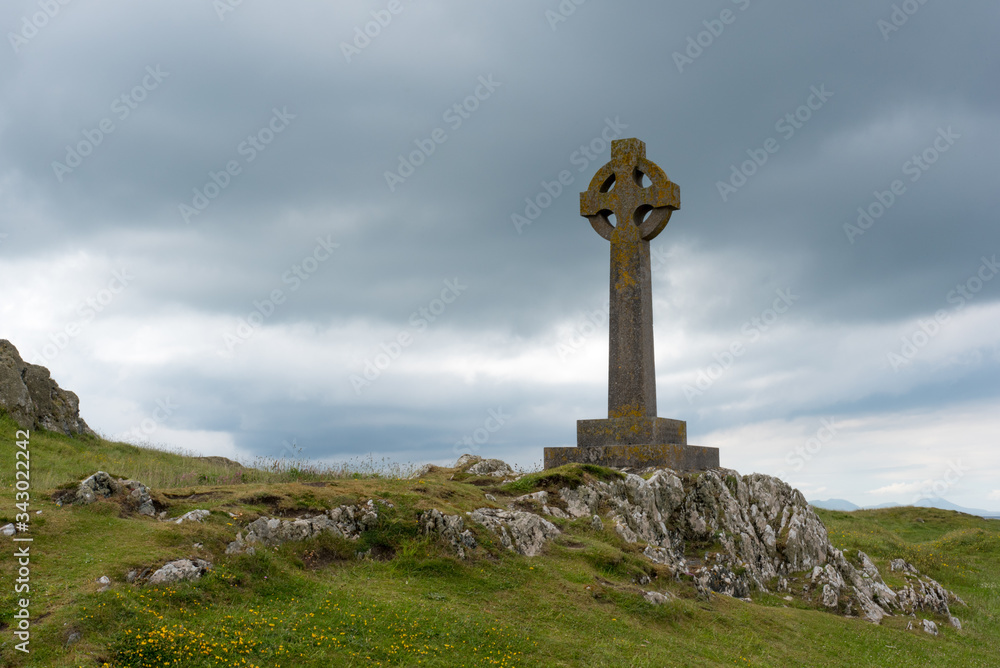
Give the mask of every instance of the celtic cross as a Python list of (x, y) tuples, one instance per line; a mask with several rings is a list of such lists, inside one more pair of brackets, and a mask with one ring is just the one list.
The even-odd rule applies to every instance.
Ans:
[[(611, 242), (610, 289), (608, 418), (656, 417), (656, 399), (649, 242), (661, 232), (668, 222), (673, 211), (680, 208), (679, 186), (671, 181), (657, 165), (646, 159), (644, 142), (633, 138), (612, 141), (610, 161), (595, 174), (586, 192), (580, 193), (580, 212), (600, 235)], [(613, 225), (610, 218), (613, 213), (615, 220)]]

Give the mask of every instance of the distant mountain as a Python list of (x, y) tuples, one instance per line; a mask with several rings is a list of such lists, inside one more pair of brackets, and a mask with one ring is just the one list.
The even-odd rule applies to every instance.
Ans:
[[(910, 505), (917, 507), (935, 508), (945, 510), (949, 510), (991, 519), (1000, 519), (1000, 511), (991, 511), (960, 506), (937, 496), (937, 498), (922, 499)], [(861, 509), (861, 507), (845, 499), (829, 499), (808, 502), (813, 506), (824, 509), (848, 512)], [(865, 506), (864, 509), (881, 509), (899, 507), (903, 505), (896, 502), (888, 502), (871, 506)]]
[(845, 511), (852, 511), (860, 509), (860, 507), (849, 501), (842, 499), (827, 499), (829, 500), (813, 501), (809, 502), (812, 506), (828, 510)]
[(935, 498), (923, 499), (912, 505), (919, 507), (929, 507), (948, 510), (953, 510), (959, 512), (986, 518), (1000, 518), (1000, 511), (991, 511), (980, 509), (962, 507), (939, 497)]

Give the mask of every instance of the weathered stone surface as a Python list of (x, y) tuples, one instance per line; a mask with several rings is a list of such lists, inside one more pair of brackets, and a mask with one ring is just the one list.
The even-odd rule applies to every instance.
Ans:
[[(885, 584), (872, 560), (861, 551), (854, 554), (855, 565), (830, 544), (825, 527), (800, 493), (779, 479), (757, 474), (742, 476), (728, 469), (713, 469), (700, 474), (685, 474), (659, 468), (646, 479), (632, 473), (614, 482), (591, 482), (575, 489), (563, 488), (559, 492), (570, 517), (591, 517), (603, 509), (616, 532), (627, 542), (645, 544), (643, 554), (654, 563), (667, 566), (674, 576), (691, 575), (703, 598), (714, 592), (745, 599), (753, 589), (763, 591), (775, 580), (779, 591), (789, 591), (789, 577), (807, 575), (806, 592), (816, 603), (845, 614), (855, 614), (875, 624), (892, 611), (926, 610), (948, 615), (947, 602), (958, 598), (927, 578), (919, 578), (914, 567), (903, 562), (894, 565), (913, 581), (896, 593)], [(685, 557), (685, 548), (693, 542), (715, 546), (701, 558)]]
[(937, 636), (939, 633), (936, 623), (932, 621), (927, 619), (922, 619), (922, 627), (925, 632), (932, 635)]
[(352, 540), (357, 540), (362, 532), (375, 526), (379, 519), (378, 506), (394, 507), (389, 503), (380, 499), (377, 505), (373, 499), (364, 504), (358, 505), (343, 505), (316, 516), (288, 519), (261, 517), (247, 525), (247, 534), (244, 539), (242, 532), (227, 546), (226, 554), (253, 553), (257, 544), (272, 547), (291, 541), (302, 541), (324, 532), (328, 532)]
[(126, 480), (121, 482), (123, 488), (128, 491), (125, 504), (129, 508), (134, 510), (140, 514), (150, 516), (155, 516), (155, 509), (149, 488), (140, 482), (133, 480)]
[(485, 527), (498, 536), (502, 545), (508, 549), (529, 557), (536, 556), (542, 552), (546, 542), (554, 538), (561, 533), (557, 527), (550, 522), (532, 513), (521, 511), (513, 511), (490, 508), (480, 508), (468, 514), (470, 520)]
[(74, 490), (59, 494), (57, 502), (61, 505), (71, 504), (82, 505), (88, 505), (100, 499), (118, 497), (125, 509), (149, 516), (154, 516), (156, 512), (150, 489), (141, 482), (134, 480), (117, 479), (103, 471), (98, 471), (79, 483), (78, 487)]
[(74, 499), (69, 500), (69, 502), (84, 505), (95, 502), (98, 498), (107, 498), (116, 494), (122, 491), (122, 484), (107, 473), (103, 471), (98, 471), (82, 481), (79, 485)]
[(687, 444), (686, 421), (646, 416), (627, 416), (614, 418), (581, 420), (577, 420), (577, 447), (584, 447), (618, 445), (662, 444)]
[(653, 591), (644, 591), (642, 595), (645, 600), (650, 603), (656, 605), (661, 605), (669, 602), (675, 597), (668, 592), (664, 593)]
[(454, 466), (457, 469), (463, 470), (476, 463), (482, 460), (482, 457), (471, 454), (464, 454), (459, 457)]
[(545, 491), (540, 491), (534, 493), (523, 495), (512, 500), (508, 507), (512, 510), (522, 509), (532, 511), (532, 506), (539, 509), (544, 514), (562, 518), (570, 518), (567, 513), (557, 506), (549, 506), (549, 494)]
[(22, 429), (40, 428), (67, 434), (80, 434), (95, 435), (79, 414), (79, 399), (75, 393), (61, 389), (51, 377), (48, 368), (24, 362), (15, 347), (8, 340), (0, 340), (0, 408), (4, 408)]
[(477, 544), (474, 536), (471, 531), (464, 528), (464, 519), (458, 515), (447, 515), (434, 508), (421, 514), (418, 519), (423, 535), (438, 535), (449, 543), (459, 557), (463, 559), (466, 557), (465, 549), (475, 549)]
[(683, 471), (702, 470), (719, 467), (719, 449), (711, 447), (673, 444), (642, 444), (638, 445), (615, 445), (580, 447), (544, 447), (544, 468), (549, 469), (571, 463), (588, 463), (617, 468), (638, 469), (653, 467), (662, 467)]
[(504, 462), (498, 459), (482, 459), (466, 469), (466, 473), (473, 475), (499, 477), (504, 478), (511, 477), (515, 477), (516, 473)]
[(196, 580), (214, 567), (210, 562), (200, 559), (181, 559), (166, 564), (152, 574), (148, 581), (150, 585), (170, 584), (176, 582), (188, 580)]
[(925, 576), (912, 575), (907, 578), (907, 585), (898, 590), (899, 605), (904, 612), (926, 611), (943, 615), (947, 617), (951, 616), (951, 611), (949, 605), (949, 598), (960, 600), (952, 593), (943, 588), (937, 581)]
[(181, 524), (185, 522), (200, 522), (209, 516), (211, 511), (202, 509), (197, 509), (188, 512), (181, 516), (171, 521), (177, 524)]
[(0, 534), (9, 537), (16, 535), (16, 527), (12, 522), (0, 528)]
[(425, 464), (416, 470), (413, 474), (409, 476), (409, 479), (418, 479), (423, 477), (435, 469), (434, 465), (429, 464)]

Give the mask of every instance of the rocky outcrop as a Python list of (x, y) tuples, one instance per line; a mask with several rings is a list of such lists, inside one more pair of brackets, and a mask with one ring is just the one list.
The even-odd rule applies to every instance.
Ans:
[(942, 615), (948, 618), (950, 623), (957, 628), (962, 628), (959, 620), (953, 616), (950, 607), (950, 603), (956, 603), (965, 606), (965, 602), (955, 594), (947, 590), (930, 577), (924, 576), (911, 564), (901, 559), (893, 559), (890, 566), (892, 571), (900, 571), (907, 580), (907, 584), (896, 592), (899, 606), (904, 613), (928, 612)]
[(148, 584), (153, 585), (169, 584), (187, 580), (197, 580), (214, 567), (210, 562), (200, 559), (181, 559), (166, 564), (154, 572), (148, 580)]
[(67, 434), (79, 434), (96, 435), (79, 415), (79, 399), (75, 393), (61, 389), (52, 378), (47, 368), (24, 362), (15, 347), (8, 340), (0, 340), (0, 407), (6, 410), (22, 429), (40, 428)]
[(466, 454), (459, 458), (454, 467), (471, 475), (480, 476), (489, 476), (501, 478), (508, 478), (512, 479), (518, 477), (508, 464), (498, 459), (484, 459), (475, 455)]
[(459, 557), (463, 559), (466, 557), (465, 549), (475, 549), (477, 545), (476, 540), (472, 532), (464, 527), (464, 519), (458, 515), (445, 515), (435, 508), (421, 513), (418, 519), (422, 535), (436, 535), (448, 542)]
[[(559, 529), (540, 515), (572, 519), (588, 517), (592, 528), (599, 531), (608, 523), (625, 542), (642, 544), (644, 557), (666, 569), (674, 578), (691, 577), (701, 596), (708, 597), (713, 592), (747, 600), (752, 591), (790, 591), (790, 579), (802, 588), (794, 592), (829, 610), (879, 623), (885, 615), (923, 611), (952, 618), (948, 603), (959, 599), (934, 581), (920, 576), (912, 565), (897, 560), (909, 584), (895, 592), (886, 585), (873, 561), (863, 552), (854, 552), (850, 558), (831, 545), (825, 527), (801, 493), (777, 478), (759, 474), (743, 475), (729, 469), (715, 469), (699, 473), (678, 473), (668, 469), (648, 470), (648, 479), (631, 473), (613, 482), (591, 481), (575, 488), (535, 492), (514, 499), (507, 510), (481, 508), (468, 515), (470, 519), (498, 535), (503, 546), (529, 557), (541, 553), (546, 542), (559, 534)], [(456, 466), (478, 464), (469, 455)]]
[[(226, 554), (254, 553), (255, 545), (276, 546), (289, 541), (302, 541), (326, 532), (352, 540), (357, 540), (362, 532), (375, 526), (379, 519), (378, 508), (374, 500), (368, 500), (366, 504), (356, 505), (343, 505), (318, 515), (301, 518), (287, 519), (260, 517), (247, 525), (247, 536), (243, 537), (242, 532), (238, 533), (236, 539), (227, 545)], [(391, 508), (393, 504), (379, 499), (378, 505)]]
[(197, 509), (188, 512), (178, 518), (171, 521), (177, 524), (181, 524), (187, 522), (201, 522), (202, 520), (210, 515), (210, 511), (203, 509)]
[[(921, 577), (912, 565), (897, 559), (893, 563), (908, 579), (908, 584), (896, 592), (886, 585), (872, 560), (860, 550), (852, 556), (854, 563), (830, 544), (825, 527), (800, 493), (779, 479), (759, 474), (743, 476), (732, 470), (716, 469), (696, 474), (679, 474), (666, 468), (654, 471), (647, 480), (632, 473), (615, 482), (592, 482), (574, 489), (564, 488), (558, 492), (569, 516), (576, 518), (592, 516), (605, 507), (617, 533), (628, 543), (645, 543), (643, 554), (654, 563), (666, 566), (675, 577), (690, 576), (703, 597), (715, 592), (745, 599), (753, 590), (766, 591), (775, 581), (779, 590), (788, 591), (788, 579), (795, 574), (808, 574), (801, 594), (829, 609), (877, 623), (888, 613), (924, 611), (951, 617), (948, 600), (961, 600), (929, 578)], [(552, 500), (537, 493), (531, 496), (545, 508)]]
[(123, 508), (143, 515), (154, 516), (156, 512), (150, 489), (142, 483), (135, 480), (117, 479), (102, 470), (97, 472), (80, 482), (77, 488), (58, 494), (57, 504), (62, 505), (88, 505), (100, 499), (119, 497), (122, 502)]
[(470, 520), (485, 527), (498, 536), (503, 546), (524, 556), (532, 557), (542, 553), (545, 543), (561, 533), (555, 525), (535, 514), (523, 511), (514, 511), (491, 508), (480, 508), (468, 514)]

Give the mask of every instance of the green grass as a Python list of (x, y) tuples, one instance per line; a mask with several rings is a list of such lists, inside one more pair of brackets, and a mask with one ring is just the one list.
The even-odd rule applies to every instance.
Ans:
[[(419, 534), (416, 517), (425, 508), (460, 513), (485, 505), (484, 492), (495, 494), (501, 506), (520, 494), (618, 476), (608, 468), (573, 466), (531, 474), (513, 483), (489, 486), (441, 468), (416, 481), (400, 478), (392, 467), (297, 467), (299, 471), (245, 468), (237, 480), (228, 464), (105, 441), (37, 432), (31, 437), (32, 513), (31, 579), (32, 649), (30, 656), (13, 650), (15, 560), (9, 538), (0, 552), (0, 664), (13, 667), (142, 666), (566, 666), (996, 666), (1000, 650), (1000, 524), (951, 512), (910, 508), (843, 513), (818, 510), (838, 548), (868, 552), (892, 583), (887, 560), (901, 556), (963, 597), (970, 607), (954, 606), (966, 629), (960, 632), (943, 624), (939, 638), (905, 629), (907, 618), (889, 617), (878, 627), (771, 594), (756, 594), (754, 604), (721, 597), (699, 601), (690, 582), (674, 582), (608, 528), (597, 532), (587, 519), (558, 522), (563, 532), (540, 558), (528, 559), (506, 552), (490, 534), (473, 527), (481, 546), (467, 562), (455, 558), (447, 546)], [(378, 526), (355, 543), (329, 535), (248, 555), (226, 556), (223, 551), (238, 529), (259, 515), (305, 513), (373, 498), (391, 501)], [(147, 482), (172, 518), (197, 507), (213, 511), (203, 524), (175, 525), (123, 514), (115, 502), (99, 502), (87, 507), (57, 507), (50, 494), (98, 469)], [(127, 571), (196, 555), (214, 562), (216, 569), (200, 581), (171, 587), (133, 587), (123, 580)], [(14, 519), (14, 424), (0, 415), (0, 520)], [(644, 589), (670, 590), (677, 597), (661, 607), (644, 602), (634, 579), (656, 576)], [(112, 578), (112, 590), (97, 593), (100, 575)], [(79, 633), (82, 639), (66, 647), (70, 633)]]

